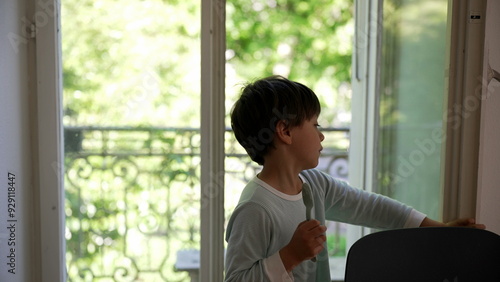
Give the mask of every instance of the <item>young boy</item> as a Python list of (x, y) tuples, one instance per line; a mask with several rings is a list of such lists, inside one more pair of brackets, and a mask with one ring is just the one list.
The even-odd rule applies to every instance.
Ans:
[[(243, 190), (238, 204), (229, 221), (226, 234), (228, 245), (226, 255), (226, 281), (330, 281), (328, 256), (326, 248), (325, 219), (376, 228), (396, 228), (426, 226), (442, 226), (446, 224), (431, 220), (421, 213), (401, 203), (384, 196), (353, 188), (347, 184), (315, 169), (318, 163), (324, 137), (320, 131), (317, 119), (320, 113), (320, 105), (315, 93), (307, 87), (279, 76), (273, 76), (253, 82), (243, 89), (241, 96), (234, 106), (231, 114), (232, 128), (237, 139), (254, 161), (263, 166), (261, 171)], [(311, 188), (313, 199), (312, 220), (306, 220), (306, 208), (302, 198), (303, 185)], [(484, 227), (474, 224), (473, 220), (467, 219), (449, 223), (453, 225)]]

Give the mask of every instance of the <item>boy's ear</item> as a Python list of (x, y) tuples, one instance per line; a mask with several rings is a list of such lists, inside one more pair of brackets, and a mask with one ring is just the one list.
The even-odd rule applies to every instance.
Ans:
[(291, 144), (292, 142), (291, 134), (290, 129), (287, 122), (285, 120), (281, 120), (277, 122), (276, 129), (276, 138), (277, 138), (282, 142), (286, 144)]

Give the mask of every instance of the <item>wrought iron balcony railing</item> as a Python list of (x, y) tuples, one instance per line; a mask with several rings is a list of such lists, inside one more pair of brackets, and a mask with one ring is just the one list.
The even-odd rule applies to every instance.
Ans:
[[(113, 127), (66, 127), (64, 133), (65, 141), (66, 239), (69, 281), (189, 281), (188, 274), (174, 271), (177, 250), (199, 248), (200, 150), (200, 131), (195, 128), (135, 128)], [(230, 215), (245, 183), (258, 172), (259, 166), (253, 164), (234, 138), (231, 131), (226, 131), (226, 183), (230, 183), (226, 189), (226, 216)], [(349, 141), (347, 128), (325, 128), (324, 150), (320, 162), (319, 168), (339, 178), (347, 178), (347, 148)]]

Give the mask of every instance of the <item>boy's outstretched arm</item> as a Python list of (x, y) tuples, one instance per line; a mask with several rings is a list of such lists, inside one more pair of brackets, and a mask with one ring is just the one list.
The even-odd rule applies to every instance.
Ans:
[(454, 220), (446, 223), (444, 223), (430, 219), (431, 218), (425, 217), (420, 226), (421, 227), (440, 227), (438, 226), (444, 227), (448, 226), (449, 227), (468, 227), (481, 229), (485, 229), (485, 225), (483, 224), (476, 224), (475, 220), (472, 218), (466, 218)]
[(292, 238), (289, 243), (279, 251), (280, 257), (287, 272), (291, 272), (295, 267), (305, 260), (313, 258), (323, 250), (326, 239), (326, 226), (322, 225), (319, 221), (312, 219), (314, 220), (305, 221), (299, 224)]

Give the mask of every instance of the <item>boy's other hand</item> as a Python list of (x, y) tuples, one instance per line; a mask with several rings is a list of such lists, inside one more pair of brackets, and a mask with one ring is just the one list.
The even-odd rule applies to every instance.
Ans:
[(451, 221), (445, 224), (446, 226), (455, 227), (469, 227), (473, 228), (484, 229), (486, 228), (484, 224), (476, 224), (475, 219), (471, 218), (461, 218), (463, 219), (459, 219)]
[(466, 218), (458, 219), (445, 223), (444, 223), (430, 219), (426, 217), (422, 222), (420, 226), (423, 227), (440, 227), (438, 226), (444, 227), (448, 226), (449, 227), (468, 227), (473, 228), (484, 229), (486, 228), (484, 224), (476, 224), (475, 219), (471, 218)]
[(317, 220), (313, 219), (314, 220), (305, 221), (300, 223), (295, 231), (291, 240), (284, 248), (280, 250), (280, 255), (283, 263), (288, 272), (289, 272), (295, 267), (303, 261), (314, 257), (320, 253), (324, 248), (324, 242), (326, 241), (326, 237), (325, 233), (327, 228)]

